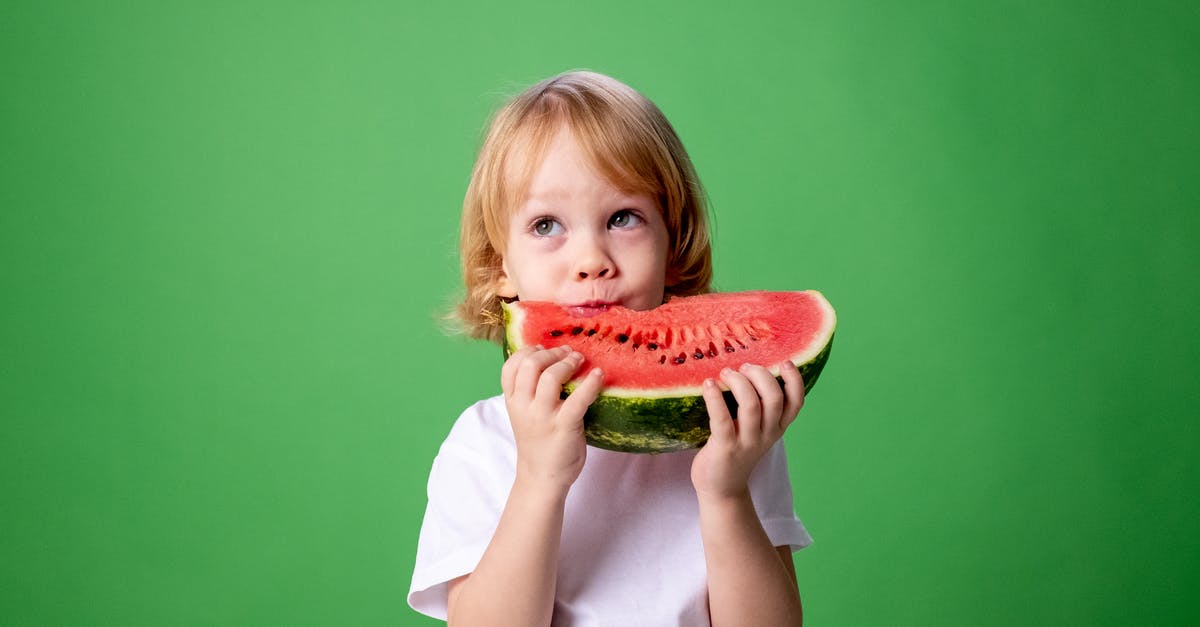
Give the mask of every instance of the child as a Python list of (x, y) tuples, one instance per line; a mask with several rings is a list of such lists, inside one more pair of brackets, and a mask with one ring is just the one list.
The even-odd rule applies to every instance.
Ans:
[[(567, 399), (560, 399), (560, 386), (574, 376), (583, 359), (566, 348), (531, 347), (512, 354), (499, 372), (503, 394), (474, 404), (458, 419), (433, 463), (409, 601), (413, 609), (458, 625), (799, 625), (802, 612), (790, 553), (812, 542), (795, 514), (781, 437), (803, 404), (803, 385), (794, 366), (783, 367), (783, 386), (761, 365), (745, 365), (704, 383), (713, 436), (702, 449), (661, 455), (633, 455), (585, 446), (581, 416), (604, 386), (604, 373), (593, 369)], [(587, 313), (618, 305), (640, 310), (655, 308), (667, 298), (709, 291), (711, 261), (702, 190), (681, 142), (661, 112), (639, 93), (610, 77), (588, 72), (569, 72), (534, 85), (503, 107), (493, 120), (474, 169), (464, 203), (462, 227), (463, 270), (467, 293), (458, 315), (475, 336), (498, 341), (502, 332), (500, 299), (552, 301)], [(732, 420), (720, 393), (724, 386), (739, 403), (737, 422)]]

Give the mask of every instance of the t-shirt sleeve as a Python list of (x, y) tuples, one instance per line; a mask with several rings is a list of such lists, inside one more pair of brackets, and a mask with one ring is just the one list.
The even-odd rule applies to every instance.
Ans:
[(506, 415), (497, 410), (494, 402), (482, 401), (464, 412), (441, 447), (432, 465), (427, 490), (428, 501), (418, 541), (416, 560), (408, 598), (409, 605), (416, 611), (442, 620), (446, 620), (448, 582), (473, 571), (492, 538), (513, 482), (515, 457), (511, 431)]
[(751, 494), (762, 525), (773, 546), (789, 546), (793, 552), (812, 544), (812, 539), (804, 526), (795, 513), (793, 494), (783, 442), (779, 441), (767, 453), (753, 472), (750, 479)]

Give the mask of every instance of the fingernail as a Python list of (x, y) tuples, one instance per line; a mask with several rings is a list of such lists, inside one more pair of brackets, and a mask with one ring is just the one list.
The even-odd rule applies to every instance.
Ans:
[(593, 368), (590, 374), (594, 376), (600, 377), (603, 376), (603, 371), (599, 368)]
[(716, 387), (716, 383), (713, 379), (709, 378), (704, 380), (703, 384), (705, 387), (712, 388)]
[(721, 374), (724, 376), (730, 375), (734, 373), (734, 372), (731, 368), (726, 367), (724, 367)]

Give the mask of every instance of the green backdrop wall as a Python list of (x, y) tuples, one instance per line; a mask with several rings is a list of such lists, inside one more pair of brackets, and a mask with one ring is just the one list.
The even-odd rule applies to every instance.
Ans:
[(441, 333), (436, 317), (456, 297), (456, 215), (486, 117), (506, 96), (551, 73), (581, 66), (613, 74), (654, 98), (678, 128), (709, 190), (715, 215), (716, 284), (721, 290), (820, 288), (840, 310), (839, 341), (821, 384), (787, 436), (798, 511), (817, 541), (795, 558), (810, 625), (1195, 624), (1197, 571), (1200, 261), (1200, 12), (1189, 2), (857, 2), (509, 4), (413, 8), (390, 2), (6, 2), (0, 5), (0, 486), (0, 623), (17, 625), (320, 624), (433, 624), (405, 606), (429, 463), (454, 417), (473, 400), (498, 392), (498, 349)]

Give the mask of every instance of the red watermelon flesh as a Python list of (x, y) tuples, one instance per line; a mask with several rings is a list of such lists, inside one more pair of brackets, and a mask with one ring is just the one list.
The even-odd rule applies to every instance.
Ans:
[(510, 353), (524, 346), (539, 344), (547, 348), (568, 345), (586, 357), (578, 372), (582, 376), (595, 366), (605, 371), (605, 396), (649, 398), (697, 395), (705, 378), (719, 379), (720, 370), (727, 367), (735, 369), (746, 363), (768, 366), (778, 376), (777, 365), (787, 359), (799, 367), (814, 361), (830, 344), (836, 323), (834, 309), (818, 291), (791, 292), (758, 291), (712, 294), (674, 299), (648, 312), (615, 307), (593, 316), (580, 316), (561, 306), (543, 302), (516, 302), (505, 305), (507, 324), (506, 348)]

